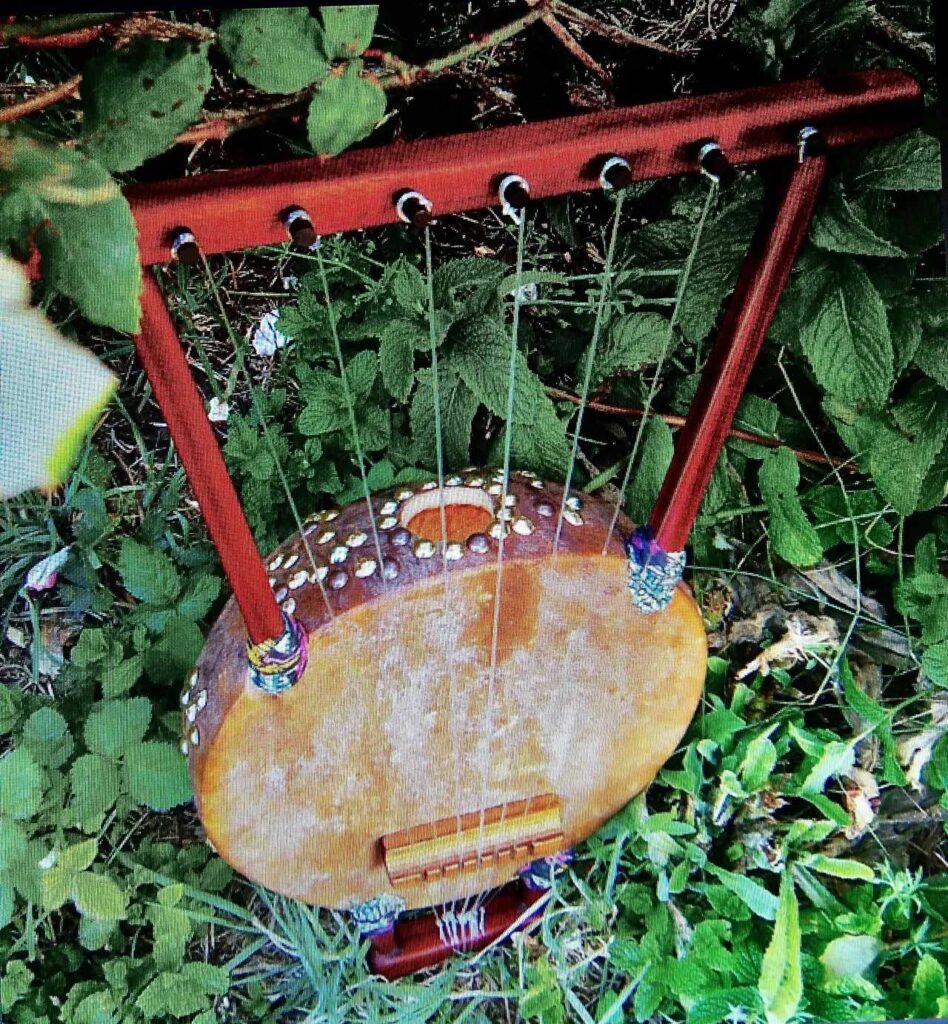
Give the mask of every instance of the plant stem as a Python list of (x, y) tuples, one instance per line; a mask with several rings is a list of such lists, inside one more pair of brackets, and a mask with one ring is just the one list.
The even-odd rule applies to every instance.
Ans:
[[(380, 87), (385, 90), (407, 87), (418, 81), (436, 76), (445, 70), (512, 37), (542, 17), (549, 4), (549, 0), (544, 0), (523, 16), (494, 31), (480, 36), (468, 45), (423, 65), (412, 65), (393, 54), (376, 49), (367, 50), (364, 55), (383, 64), (394, 72), (379, 79)], [(264, 123), (272, 113), (286, 110), (309, 101), (317, 87), (310, 86), (293, 96), (280, 98), (273, 103), (242, 115), (217, 117), (192, 127), (177, 137), (176, 142), (191, 144), (210, 139), (222, 140), (237, 131)]]
[(381, 81), (382, 89), (400, 88), (410, 85), (420, 79), (436, 76), (448, 68), (460, 63), (486, 50), (505, 42), (533, 23), (541, 19), (549, 8), (551, 0), (540, 0), (526, 14), (502, 27), (475, 37), (472, 42), (442, 57), (421, 65), (405, 65), (402, 71)]
[(0, 108), (0, 124), (8, 123), (41, 110), (77, 93), (81, 83), (81, 75), (76, 75), (60, 85), (39, 94), (19, 103)]
[(107, 25), (95, 25), (70, 32), (38, 37), (28, 36), (21, 36), (18, 41), (21, 46), (28, 49), (59, 49), (74, 48), (86, 45), (99, 39), (104, 33)]
[(666, 46), (641, 37), (603, 21), (560, 0), (551, 0), (551, 5), (555, 13), (561, 17), (619, 45), (644, 47), (681, 60), (685, 55)]
[(614, 85), (610, 73), (587, 52), (570, 32), (550, 11), (546, 11), (541, 19), (546, 26), (571, 55), (591, 71), (605, 89), (610, 99), (614, 101), (613, 91)]
[(120, 15), (119, 11), (106, 13), (76, 13), (52, 16), (40, 21), (14, 23), (0, 26), (0, 45), (7, 44), (27, 37), (33, 39), (69, 33), (93, 26), (104, 25)]
[[(858, 472), (848, 459), (829, 457), (811, 450), (790, 448), (795, 456), (802, 461), (834, 466), (852, 472)], [(614, 405), (590, 399), (586, 404), (589, 409), (606, 414), (634, 418), (641, 418), (646, 415), (646, 411), (640, 408)], [(784, 441), (738, 428), (732, 428), (727, 436), (736, 439), (774, 449), (784, 446)], [(546, 393), (553, 399), (567, 401), (577, 405), (581, 404), (581, 399), (569, 392), (552, 387), (546, 387)], [(658, 417), (671, 427), (679, 428), (685, 424), (685, 417), (674, 414), (663, 414), (652, 411), (647, 415)]]

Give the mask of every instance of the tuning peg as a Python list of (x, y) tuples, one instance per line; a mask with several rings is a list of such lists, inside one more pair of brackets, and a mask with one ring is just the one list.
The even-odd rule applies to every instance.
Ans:
[(806, 126), (798, 132), (798, 158), (801, 163), (807, 158), (824, 155), (828, 148), (825, 137), (816, 127)]
[(723, 185), (732, 181), (736, 176), (736, 170), (730, 162), (719, 144), (715, 141), (709, 140), (702, 144), (698, 152), (698, 161), (701, 171), (713, 180)]
[(602, 188), (609, 190), (616, 190), (626, 188), (633, 181), (631, 168), (628, 162), (624, 158), (613, 155), (604, 162), (599, 177), (599, 182)]
[(406, 190), (400, 194), (396, 202), (396, 212), (402, 220), (419, 230), (423, 230), (434, 222), (432, 202), (419, 192), (412, 190)]
[(500, 200), (503, 214), (517, 224), (521, 222), (524, 210), (529, 200), (529, 184), (522, 176), (515, 174), (507, 174), (501, 180), (498, 187), (498, 196)]
[(200, 261), (201, 253), (196, 237), (188, 228), (180, 227), (173, 232), (170, 247), (171, 255), (173, 260), (185, 265), (195, 265)]
[(315, 246), (319, 237), (316, 231), (311, 218), (307, 211), (300, 207), (292, 207), (283, 215), (283, 221), (287, 231), (293, 243), (300, 248), (308, 250)]

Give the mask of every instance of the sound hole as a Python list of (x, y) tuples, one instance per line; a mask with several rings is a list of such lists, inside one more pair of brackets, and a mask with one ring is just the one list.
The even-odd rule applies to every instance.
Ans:
[[(461, 487), (446, 487), (443, 491), (445, 529), (447, 541), (463, 543), (474, 533), (486, 533), (494, 517), (493, 504), (489, 495), (477, 488)], [(437, 543), (441, 542), (442, 532), (440, 491), (436, 489), (415, 495), (406, 502), (401, 511), (401, 524), (416, 536)]]

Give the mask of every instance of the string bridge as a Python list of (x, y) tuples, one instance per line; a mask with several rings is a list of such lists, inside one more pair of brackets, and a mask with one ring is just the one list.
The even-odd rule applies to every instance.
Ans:
[(560, 850), (564, 844), (559, 797), (551, 794), (544, 794), (456, 816), (452, 816), (384, 835), (381, 842), (386, 870), (393, 885), (400, 886), (433, 881), (510, 862), (512, 871), (516, 866)]

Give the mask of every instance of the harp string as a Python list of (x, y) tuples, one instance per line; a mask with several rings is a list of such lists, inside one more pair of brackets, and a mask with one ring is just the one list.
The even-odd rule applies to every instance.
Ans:
[[(494, 707), (496, 692), (497, 666), (501, 612), (505, 543), (507, 531), (507, 506), (514, 425), (520, 310), (522, 296), (521, 287), (523, 268), (527, 214), (524, 209), (518, 224), (515, 275), (506, 407), (504, 454), (498, 522), (498, 552), (496, 565), (491, 636), (491, 656), (486, 699), (486, 731), (487, 753), (482, 772), (476, 860), (479, 866), (483, 853), (485, 826), (485, 814), (490, 772)], [(505, 788), (500, 819), (501, 823), (505, 819), (509, 795)], [(488, 893), (481, 891), (475, 899), (474, 908), (479, 909)], [(465, 911), (469, 911), (469, 898), (465, 902)]]
[(424, 228), (425, 248), (426, 282), (428, 309), (429, 340), (432, 375), (436, 445), (436, 455), (440, 519), (443, 579), (446, 587), (448, 576), (446, 509), (445, 504), (445, 478), (444, 455), (441, 403), (438, 364), (438, 344), (433, 282), (431, 232), (429, 224)]
[(383, 582), (387, 582), (377, 523), (366, 472), (364, 455), (360, 438), (351, 390), (346, 374), (346, 370), (337, 328), (335, 309), (331, 299), (325, 266), (321, 251), (318, 247), (315, 252), (319, 274), (327, 310), (327, 315), (349, 420), (350, 429), (355, 450), (376, 553), (378, 562), (378, 571)]
[(256, 386), (245, 360), (245, 347), (238, 339), (203, 250), (200, 255), (204, 272), (227, 333), (235, 352), (235, 370), (243, 375), (248, 387), (252, 407), (262, 429), (265, 443), (272, 459), (295, 524), (312, 571), (312, 578), (317, 584), (330, 620), (335, 617), (326, 589), (318, 574), (318, 566), (306, 535), (304, 525), (290, 487), (266, 418), (261, 407)]
[[(452, 601), (448, 598), (455, 588), (448, 572), (446, 507), (445, 502), (445, 470), (443, 425), (438, 357), (438, 338), (434, 292), (431, 228), (426, 224), (424, 231), (425, 253), (425, 273), (434, 414), (436, 451), (436, 468), (438, 484), (442, 564), (442, 623), (446, 620)], [(449, 726), (453, 750), (454, 797), (456, 834), (456, 855), (460, 860), (462, 827), (461, 792), (461, 745), (459, 737), (456, 685), (456, 675), (450, 663), (452, 653), (446, 641), (442, 663), (448, 670)], [(435, 918), (445, 929), (445, 934), (451, 934), (451, 923), (456, 920), (456, 901), (451, 900), (443, 907), (437, 906), (433, 909)]]
[(662, 350), (659, 357), (635, 435), (631, 452), (628, 458), (610, 524), (601, 553), (606, 554), (624, 503), (631, 474), (639, 449), (645, 425), (649, 418), (665, 361), (672, 345), (681, 307), (681, 302), (688, 285), (696, 255), (703, 236), (708, 216), (718, 193), (718, 182), (710, 178), (705, 200), (689, 253), (679, 275), (670, 319)]
[(611, 285), (612, 269), (621, 215), (626, 191), (620, 190), (616, 198), (611, 234), (609, 240), (601, 278), (599, 300), (597, 306), (591, 340), (585, 364), (580, 403), (575, 425), (570, 460), (565, 480), (554, 538), (553, 549), (554, 559), (558, 550), (562, 532), (564, 517), (577, 458), (583, 420), (588, 400), (592, 374), (607, 298)]

